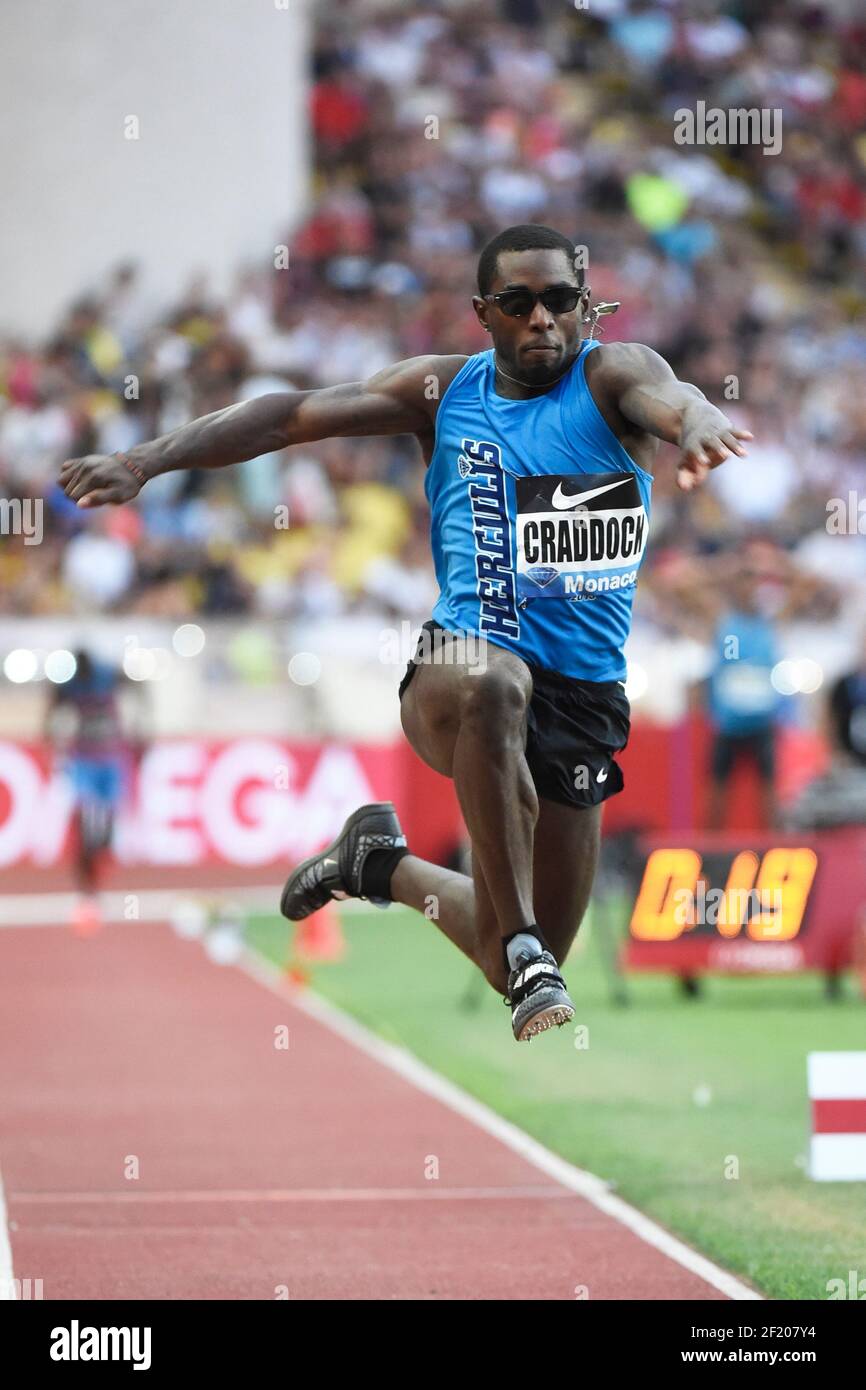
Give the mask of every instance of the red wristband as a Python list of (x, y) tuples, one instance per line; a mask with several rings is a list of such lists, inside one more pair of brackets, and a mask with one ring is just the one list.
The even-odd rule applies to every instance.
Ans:
[(129, 470), (136, 478), (142, 484), (148, 480), (147, 475), (132, 462), (124, 453), (117, 451), (114, 456), (124, 463)]

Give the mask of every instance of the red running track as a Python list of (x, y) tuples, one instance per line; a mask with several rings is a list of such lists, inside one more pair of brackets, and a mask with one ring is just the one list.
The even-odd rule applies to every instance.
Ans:
[[(576, 1286), (586, 1286), (590, 1299), (710, 1299), (724, 1295), (580, 1196), (569, 1191), (495, 1137), (241, 971), (208, 963), (199, 944), (178, 939), (166, 926), (108, 926), (86, 941), (59, 927), (0, 930), (0, 1158), (16, 1278), (42, 1279), (45, 1299), (574, 1299)], [(288, 1027), (288, 1049), (275, 1048), (275, 1029)], [(439, 1179), (424, 1177), (430, 1155), (438, 1159)]]

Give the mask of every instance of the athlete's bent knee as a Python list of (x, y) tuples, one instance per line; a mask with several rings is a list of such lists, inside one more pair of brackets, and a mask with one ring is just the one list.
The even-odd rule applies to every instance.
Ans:
[(482, 673), (467, 675), (461, 689), (460, 708), (461, 721), (477, 722), (492, 732), (522, 725), (532, 693), (532, 680), (529, 671), (516, 665), (496, 664)]

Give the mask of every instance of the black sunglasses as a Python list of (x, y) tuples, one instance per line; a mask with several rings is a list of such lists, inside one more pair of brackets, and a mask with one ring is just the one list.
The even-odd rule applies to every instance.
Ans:
[(489, 294), (482, 296), (485, 300), (495, 303), (502, 313), (510, 317), (519, 317), (531, 314), (539, 301), (553, 314), (558, 315), (574, 311), (584, 293), (584, 287), (560, 286), (552, 286), (537, 294), (526, 288), (515, 288), (495, 294)]

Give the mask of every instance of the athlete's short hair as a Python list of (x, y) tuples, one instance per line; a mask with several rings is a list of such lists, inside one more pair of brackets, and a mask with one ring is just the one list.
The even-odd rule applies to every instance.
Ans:
[(519, 251), (541, 249), (559, 249), (565, 252), (579, 285), (584, 286), (584, 272), (582, 267), (574, 267), (574, 260), (578, 249), (567, 236), (547, 226), (538, 224), (519, 224), (508, 228), (494, 236), (484, 247), (479, 258), (477, 273), (478, 291), (482, 297), (490, 292), (490, 288), (497, 273), (497, 262), (499, 254), (504, 251)]

